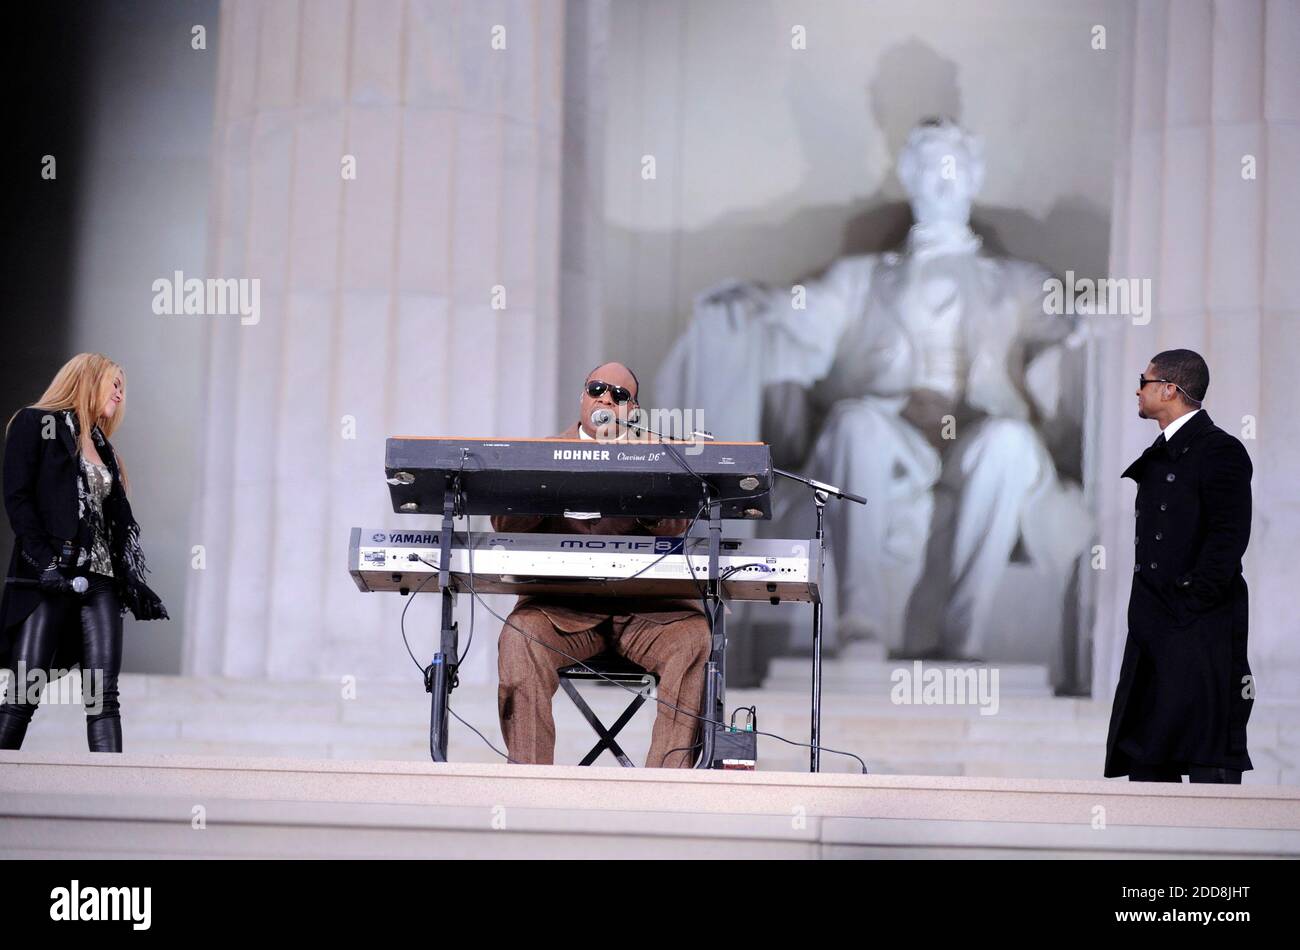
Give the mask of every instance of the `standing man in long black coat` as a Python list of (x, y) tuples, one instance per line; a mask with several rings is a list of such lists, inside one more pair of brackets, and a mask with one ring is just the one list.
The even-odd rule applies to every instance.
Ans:
[(1157, 420), (1162, 431), (1154, 444), (1122, 474), (1137, 481), (1135, 565), (1128, 614), (1128, 636), (1111, 717), (1104, 774), (1108, 777), (1129, 774), (1130, 780), (1180, 782), (1186, 773), (1192, 782), (1240, 783), (1242, 771), (1253, 768), (1247, 750), (1246, 724), (1253, 704), (1254, 686), (1247, 660), (1247, 588), (1241, 569), (1251, 527), (1251, 461), (1241, 441), (1216, 426), (1201, 406), (1209, 385), (1209, 370), (1201, 355), (1182, 349), (1158, 353), (1141, 376), (1137, 392), (1139, 417)]

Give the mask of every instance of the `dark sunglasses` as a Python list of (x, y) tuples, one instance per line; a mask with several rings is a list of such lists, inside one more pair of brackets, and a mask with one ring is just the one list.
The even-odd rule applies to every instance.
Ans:
[(1144, 374), (1140, 373), (1139, 378), (1139, 389), (1150, 383), (1155, 383), (1172, 384), (1190, 400), (1195, 403), (1199, 404), (1201, 400), (1196, 400), (1192, 397), (1176, 383), (1171, 380), (1160, 378), (1154, 378), (1150, 379), (1146, 378)]
[(1165, 379), (1147, 379), (1144, 374), (1139, 374), (1139, 389), (1150, 383), (1169, 383), (1173, 381)]
[(616, 404), (628, 403), (632, 398), (632, 393), (625, 387), (614, 385), (598, 380), (591, 380), (586, 385), (586, 391), (589, 396), (594, 399), (598, 398), (608, 390)]

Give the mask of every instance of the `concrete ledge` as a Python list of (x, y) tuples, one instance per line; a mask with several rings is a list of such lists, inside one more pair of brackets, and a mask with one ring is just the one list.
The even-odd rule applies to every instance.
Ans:
[(590, 769), (574, 767), (143, 755), (40, 755), (0, 752), (0, 853), (7, 857), (46, 855), (80, 856), (525, 857), (630, 857), (1095, 856), (1300, 857), (1300, 787), (1169, 785), (1121, 782), (913, 776)]

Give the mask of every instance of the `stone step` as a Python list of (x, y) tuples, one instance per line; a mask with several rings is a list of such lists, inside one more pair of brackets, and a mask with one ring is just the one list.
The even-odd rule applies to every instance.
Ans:
[[(304, 755), (323, 758), (427, 761), (429, 700), (418, 684), (359, 683), (354, 698), (343, 698), (332, 682), (206, 681), (191, 678), (133, 675), (122, 678), (124, 739), (127, 751), (184, 754), (283, 756)], [(905, 705), (843, 693), (825, 698), (822, 746), (856, 752), (874, 773), (905, 774), (1097, 777), (1101, 770), (1110, 703), (1073, 698), (1007, 696), (995, 715), (983, 716), (976, 707)], [(1247, 779), (1294, 777), (1300, 769), (1300, 724), (1285, 708), (1260, 705), (1250, 721), (1251, 750), (1257, 768)], [(806, 692), (763, 690), (729, 690), (728, 707), (758, 705), (760, 729), (800, 742), (808, 740), (809, 724)], [(23, 749), (77, 753), (85, 749), (84, 715), (78, 702), (42, 704)], [(496, 688), (468, 683), (454, 693), (453, 708), (499, 748), (504, 748), (496, 718)], [(554, 706), (557, 728), (556, 761), (578, 762), (594, 742), (594, 735), (567, 698), (558, 695)], [(807, 769), (809, 750), (762, 736), (759, 745), (761, 770)], [(471, 762), (501, 761), (496, 754), (463, 725), (451, 723), (452, 759)], [(653, 718), (647, 707), (620, 734), (619, 741), (635, 763), (644, 761)], [(603, 721), (611, 722), (626, 705), (627, 695), (613, 687), (585, 685), (582, 691)], [(826, 771), (853, 771), (853, 760), (824, 751), (821, 762)], [(615, 765), (607, 753), (598, 764)]]
[[(194, 702), (186, 700), (173, 685), (167, 698), (156, 698), (143, 677), (124, 676), (121, 691), (125, 717), (143, 721), (180, 721), (262, 722), (269, 716), (280, 722), (328, 722), (388, 724), (427, 721), (430, 699), (417, 684), (364, 685), (355, 699), (284, 701), (280, 682), (264, 682), (256, 689), (244, 687), (240, 695), (223, 702)], [(982, 715), (980, 708), (967, 705), (896, 705), (886, 700), (846, 694), (827, 698), (823, 704), (823, 722), (839, 719), (861, 722), (865, 728), (885, 723), (936, 722), (972, 723), (980, 730), (1021, 729), (1026, 736), (1048, 736), (1056, 724), (1080, 723), (1105, 724), (1109, 721), (1110, 703), (1074, 698), (1007, 697), (994, 715)], [(807, 720), (809, 697), (803, 692), (732, 689), (728, 693), (728, 708), (755, 704), (768, 722), (779, 716)], [(1251, 735), (1291, 745), (1300, 744), (1300, 724), (1288, 708), (1259, 703), (1251, 717)], [(480, 715), (495, 717), (496, 688), (468, 683), (454, 693), (454, 704)], [(581, 687), (590, 704), (604, 712), (621, 709), (627, 695), (617, 689), (592, 684)], [(43, 702), (37, 719), (44, 722), (68, 709), (73, 721), (80, 716), (79, 696), (74, 703)], [(557, 694), (557, 715), (570, 707), (565, 699)], [(206, 687), (194, 692), (211, 693)]]

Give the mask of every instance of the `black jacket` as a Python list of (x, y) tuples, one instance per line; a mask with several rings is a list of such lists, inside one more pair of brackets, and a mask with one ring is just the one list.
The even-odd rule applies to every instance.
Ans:
[[(4, 504), (16, 539), (7, 576), (35, 580), (54, 561), (71, 577), (79, 549), (88, 548), (92, 539), (89, 527), (79, 515), (79, 465), (76, 413), (60, 410), (26, 408), (17, 413), (8, 432), (4, 457)], [(112, 488), (103, 505), (116, 590), (121, 606), (142, 620), (167, 618), (165, 607), (143, 580), (147, 570), (138, 540), (139, 531), (124, 490), (116, 456), (106, 438), (96, 429), (99, 454), (112, 474)], [(0, 606), (0, 667), (8, 666), (13, 633), (40, 602), (42, 594), (36, 588), (6, 584)], [(70, 666), (62, 650), (54, 665)]]
[(1245, 729), (1253, 704), (1253, 684), (1247, 659), (1247, 589), (1241, 566), (1251, 528), (1251, 459), (1240, 441), (1216, 426), (1203, 409), (1183, 424), (1170, 441), (1155, 443), (1122, 474), (1137, 481), (1135, 562), (1128, 614), (1128, 636), (1110, 721), (1105, 776), (1127, 775), (1134, 765), (1201, 766), (1251, 770)]

